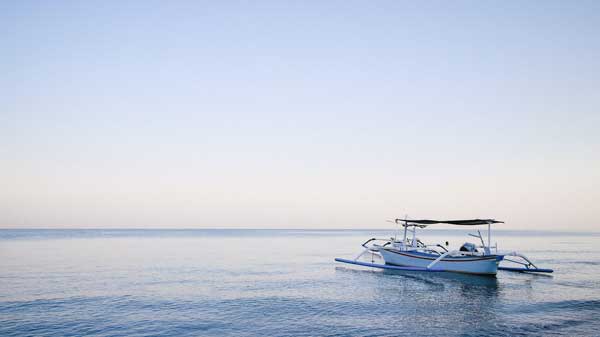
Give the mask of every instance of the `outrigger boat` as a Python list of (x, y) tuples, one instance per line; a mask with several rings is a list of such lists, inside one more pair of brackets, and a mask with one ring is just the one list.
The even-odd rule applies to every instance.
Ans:
[[(385, 269), (415, 271), (438, 272), (454, 272), (485, 275), (496, 275), (497, 270), (524, 272), (553, 273), (552, 269), (539, 268), (524, 255), (513, 251), (503, 252), (497, 250), (497, 245), (491, 246), (491, 225), (504, 222), (491, 219), (449, 220), (419, 220), (397, 219), (393, 222), (404, 227), (404, 235), (400, 241), (396, 238), (384, 239), (372, 238), (361, 245), (365, 249), (353, 260), (336, 258), (335, 261), (344, 263)], [(459, 250), (449, 250), (442, 244), (427, 245), (416, 237), (417, 228), (421, 229), (433, 224), (447, 224), (465, 226), (487, 225), (487, 244), (479, 230), (474, 234), (469, 235), (479, 239), (480, 244), (467, 242), (462, 245)], [(361, 256), (369, 253), (380, 256), (385, 264), (372, 263), (360, 261)], [(500, 266), (501, 261), (512, 262), (516, 267)]]

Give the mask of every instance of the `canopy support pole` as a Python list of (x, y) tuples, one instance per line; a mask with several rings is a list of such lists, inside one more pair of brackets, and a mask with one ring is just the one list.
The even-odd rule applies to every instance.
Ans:
[(486, 248), (486, 252), (489, 256), (491, 253), (491, 224), (492, 223), (488, 222), (488, 244)]

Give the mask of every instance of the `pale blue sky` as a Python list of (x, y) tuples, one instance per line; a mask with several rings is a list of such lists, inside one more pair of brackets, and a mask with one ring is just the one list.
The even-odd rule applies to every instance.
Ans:
[(270, 1), (248, 2), (210, 1), (69, 2), (14, 1), (0, 3), (0, 142), (0, 227), (237, 227), (386, 228), (385, 219), (401, 216), (440, 218), (492, 217), (508, 221), (507, 228), (600, 230), (600, 5), (599, 1), (355, 1)]

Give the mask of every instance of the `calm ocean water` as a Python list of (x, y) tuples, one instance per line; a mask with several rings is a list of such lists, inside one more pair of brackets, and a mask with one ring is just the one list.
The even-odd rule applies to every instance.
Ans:
[[(333, 262), (334, 257), (351, 258), (359, 252), (359, 244), (371, 237), (389, 237), (394, 231), (228, 230), (0, 230), (0, 336), (414, 336), (600, 336), (600, 234), (525, 232), (496, 232), (494, 239), (501, 249), (513, 249), (525, 253), (541, 266), (555, 269), (553, 276), (524, 274), (500, 271), (496, 278), (445, 273), (393, 272), (344, 265)], [(420, 236), (425, 242), (448, 241), (455, 248), (467, 239), (464, 231), (428, 230)]]

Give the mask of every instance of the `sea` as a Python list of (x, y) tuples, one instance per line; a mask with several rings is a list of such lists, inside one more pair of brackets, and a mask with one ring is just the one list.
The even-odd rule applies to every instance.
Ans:
[[(568, 233), (497, 230), (492, 238), (500, 250), (516, 250), (530, 257), (539, 267), (555, 269), (554, 274), (534, 274), (499, 271), (496, 277), (455, 274), (380, 270), (334, 262), (334, 257), (353, 258), (360, 253), (362, 243), (371, 237), (388, 238), (397, 234), (392, 230), (324, 230), (210, 229), (150, 230), (128, 229), (0, 230), (0, 336), (405, 336), (600, 336), (600, 233)], [(427, 229), (417, 236), (426, 243), (445, 242), (454, 250), (466, 241), (477, 242), (463, 230)]]

